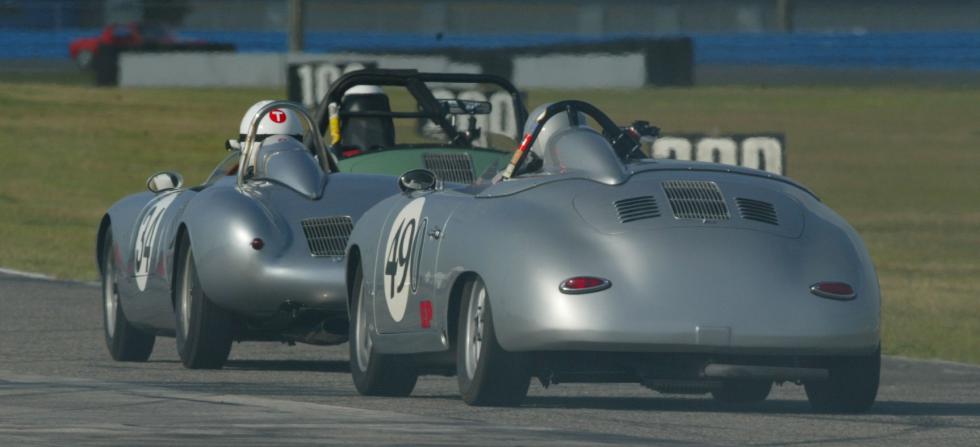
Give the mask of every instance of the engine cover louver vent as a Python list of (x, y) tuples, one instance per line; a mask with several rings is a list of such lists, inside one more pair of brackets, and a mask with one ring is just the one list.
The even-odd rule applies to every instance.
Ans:
[(743, 219), (752, 220), (773, 225), (778, 225), (778, 218), (774, 206), (770, 203), (758, 200), (743, 198), (736, 198), (736, 203), (739, 209), (739, 213)]
[(620, 223), (626, 223), (646, 219), (660, 217), (660, 211), (654, 196), (640, 196), (619, 200), (614, 202)]
[(319, 257), (331, 256), (336, 257), (344, 255), (348, 239), (353, 228), (351, 216), (330, 216), (332, 217), (312, 218), (304, 219), (301, 223), (312, 256)]
[(675, 218), (682, 219), (715, 220), (727, 220), (731, 218), (725, 201), (717, 184), (709, 181), (673, 180), (675, 181), (665, 181), (662, 185)]
[(474, 183), (474, 176), (472, 158), (468, 153), (426, 153), (422, 155), (425, 168), (434, 172), (442, 181), (469, 184)]

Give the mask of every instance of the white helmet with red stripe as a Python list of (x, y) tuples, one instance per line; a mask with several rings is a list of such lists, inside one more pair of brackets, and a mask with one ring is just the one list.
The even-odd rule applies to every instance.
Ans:
[[(297, 113), (290, 109), (273, 109), (263, 117), (258, 126), (256, 139), (260, 141), (265, 137), (271, 135), (290, 135), (302, 141), (305, 132), (303, 125)], [(249, 127), (254, 116), (262, 107), (272, 102), (272, 100), (262, 100), (251, 106), (243, 116), (240, 126), (240, 134), (239, 139), (243, 143), (249, 131)]]

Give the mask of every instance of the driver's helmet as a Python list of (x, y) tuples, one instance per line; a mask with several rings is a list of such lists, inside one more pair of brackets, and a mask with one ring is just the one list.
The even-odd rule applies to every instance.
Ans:
[(361, 84), (355, 86), (348, 89), (344, 92), (343, 97), (351, 96), (356, 95), (384, 95), (384, 91), (380, 86), (374, 85), (367, 85)]
[[(556, 114), (545, 123), (534, 144), (530, 149), (534, 154), (543, 159), (546, 157), (545, 152), (551, 138), (562, 130), (574, 128), (588, 128), (587, 118), (585, 114), (579, 112), (576, 120), (570, 120), (567, 111)], [(534, 109), (529, 115), (524, 127), (524, 134), (528, 135), (533, 132), (538, 124), (537, 119), (551, 103), (545, 103)]]
[[(363, 116), (359, 117), (349, 117), (343, 120), (340, 125), (340, 140), (345, 148), (344, 157), (357, 153), (395, 146), (395, 133), (393, 119), (389, 116)], [(380, 86), (373, 85), (356, 85), (345, 91), (340, 104), (340, 113), (351, 112), (378, 112), (385, 113), (391, 111), (389, 99)]]
[[(302, 141), (305, 132), (304, 127), (298, 114), (293, 109), (273, 109), (266, 114), (259, 123), (256, 136), (256, 141), (261, 141), (271, 135), (288, 135), (293, 137), (298, 140)], [(263, 107), (274, 100), (263, 100), (254, 104), (247, 110), (242, 119), (240, 125), (240, 130), (239, 141), (243, 143), (247, 137), (249, 131), (249, 127), (255, 114)]]

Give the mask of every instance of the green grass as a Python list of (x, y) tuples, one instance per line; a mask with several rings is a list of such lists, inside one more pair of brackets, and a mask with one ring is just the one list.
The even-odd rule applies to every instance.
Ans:
[(71, 70), (56, 69), (54, 70), (44, 70), (0, 71), (0, 83), (25, 84), (37, 84), (41, 83), (48, 84), (73, 85), (81, 86), (88, 85), (94, 85), (95, 81), (95, 75), (93, 71)]
[[(531, 104), (571, 97), (592, 101), (620, 122), (645, 118), (669, 131), (706, 131), (710, 132), (781, 131), (787, 135), (789, 174), (814, 189), (826, 202), (849, 220), (864, 237), (878, 268), (883, 294), (883, 332), (885, 353), (980, 363), (980, 88), (903, 87), (832, 87), (649, 89), (637, 91), (532, 91)], [(189, 183), (200, 182), (223, 154), (223, 140), (236, 134), (241, 112), (258, 98), (282, 96), (280, 91), (265, 90), (101, 89), (72, 86), (0, 83), (0, 155), (0, 266), (50, 273), (63, 278), (95, 280), (94, 245), (95, 229), (104, 210), (123, 195), (140, 190), (149, 174), (166, 168), (182, 172)]]

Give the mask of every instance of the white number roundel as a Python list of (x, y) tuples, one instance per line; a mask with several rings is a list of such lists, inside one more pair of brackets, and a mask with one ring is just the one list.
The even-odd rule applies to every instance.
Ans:
[(137, 231), (137, 235), (134, 246), (135, 276), (137, 285), (140, 291), (145, 290), (151, 261), (153, 254), (153, 247), (160, 225), (163, 214), (174, 200), (177, 194), (169, 194), (159, 199), (144, 216)]
[(412, 201), (402, 209), (394, 220), (388, 235), (384, 255), (384, 295), (390, 315), (395, 322), (400, 322), (404, 316), (409, 294), (412, 288), (411, 264), (414, 258), (413, 254), (416, 249), (415, 245), (425, 198), (423, 197)]

